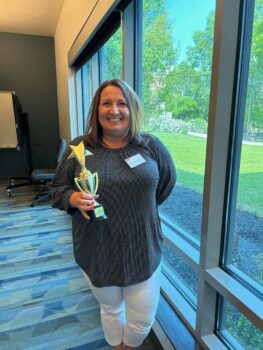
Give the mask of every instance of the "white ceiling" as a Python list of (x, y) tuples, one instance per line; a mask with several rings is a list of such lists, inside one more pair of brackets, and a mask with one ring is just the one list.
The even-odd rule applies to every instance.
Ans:
[(46, 36), (54, 36), (58, 19), (63, 6), (64, 0), (0, 0), (0, 32), (6, 32), (26, 34)]

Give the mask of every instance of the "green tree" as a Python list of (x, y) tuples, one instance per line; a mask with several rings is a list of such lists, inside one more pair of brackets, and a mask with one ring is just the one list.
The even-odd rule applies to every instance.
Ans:
[(263, 0), (257, 0), (255, 3), (255, 8), (253, 29), (252, 42), (249, 73), (247, 95), (246, 105), (245, 122), (245, 132), (247, 136), (254, 129), (259, 129), (259, 131), (263, 132), (263, 64)]
[(142, 96), (144, 108), (144, 112), (146, 119), (152, 116), (158, 115), (162, 112), (163, 104), (163, 100), (159, 97), (161, 96), (160, 91), (166, 91), (166, 86), (164, 82), (165, 78), (172, 66), (176, 65), (177, 53), (173, 45), (171, 24), (168, 18), (164, 0), (158, 0), (154, 1), (148, 0), (144, 0), (143, 3), (143, 59)]
[(196, 119), (197, 118), (207, 120), (208, 116), (208, 112), (210, 91), (210, 86), (211, 66), (214, 30), (214, 13), (211, 13), (207, 19), (206, 26), (204, 31), (196, 31), (193, 35), (193, 45), (187, 48), (186, 59), (176, 64), (168, 73), (164, 78), (163, 81), (165, 88), (159, 91), (159, 98), (164, 102), (166, 111), (171, 112), (174, 118), (178, 118), (186, 120)]
[(113, 79), (117, 78), (121, 79), (122, 77), (122, 31), (120, 27), (111, 37), (106, 43), (103, 47), (102, 52), (103, 52), (104, 64), (104, 71), (105, 79)]
[(214, 35), (214, 25), (215, 15), (212, 11), (207, 18), (205, 30), (201, 31), (196, 31), (193, 35), (193, 40), (194, 44), (187, 49), (187, 61), (192, 70), (196, 74), (192, 74), (193, 79), (189, 79), (189, 84), (192, 84), (196, 87), (192, 89), (194, 93), (193, 97), (197, 103), (198, 107), (197, 114), (198, 112), (198, 117), (207, 120), (208, 116), (209, 101), (210, 95), (211, 68), (212, 60), (212, 55)]
[(198, 104), (195, 97), (199, 94), (198, 85), (199, 73), (192, 68), (186, 61), (182, 61), (176, 66), (166, 75), (164, 79), (165, 89), (159, 91), (159, 97), (165, 104), (165, 109), (167, 112), (171, 112), (173, 117), (176, 118), (187, 120), (199, 117), (198, 108)]

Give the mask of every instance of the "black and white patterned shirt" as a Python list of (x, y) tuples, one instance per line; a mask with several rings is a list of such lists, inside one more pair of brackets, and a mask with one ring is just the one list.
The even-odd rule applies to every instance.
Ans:
[[(83, 136), (73, 140), (71, 144), (78, 145), (82, 140), (87, 148), (93, 155), (86, 156), (86, 167), (89, 171), (98, 173), (99, 181), (98, 193), (99, 197), (97, 201), (103, 205), (107, 218), (106, 220), (89, 222), (84, 218), (79, 210), (70, 207), (69, 200), (70, 196), (77, 190), (74, 184), (74, 177), (78, 177), (81, 169), (79, 164), (75, 158), (68, 159), (71, 149), (67, 149), (58, 167), (51, 186), (53, 194), (52, 199), (52, 206), (66, 211), (73, 216), (73, 247), (76, 261), (88, 275), (91, 281), (96, 287), (113, 286), (127, 286), (141, 282), (149, 278), (160, 263), (161, 257), (162, 234), (158, 211), (158, 207), (168, 196), (175, 185), (176, 175), (174, 164), (169, 152), (157, 137), (147, 134), (141, 134), (141, 141), (132, 141), (121, 149), (110, 149), (103, 146), (92, 147), (87, 145)], [(132, 168), (127, 164), (126, 159), (139, 153), (145, 160), (145, 162)]]

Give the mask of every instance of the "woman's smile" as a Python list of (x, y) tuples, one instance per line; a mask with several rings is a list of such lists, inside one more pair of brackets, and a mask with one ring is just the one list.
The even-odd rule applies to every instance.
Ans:
[(122, 120), (122, 118), (118, 117), (112, 117), (114, 118), (111, 117), (106, 118), (110, 121), (114, 122), (118, 122)]

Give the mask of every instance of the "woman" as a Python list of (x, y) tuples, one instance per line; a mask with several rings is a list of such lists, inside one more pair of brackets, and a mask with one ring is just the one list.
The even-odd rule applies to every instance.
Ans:
[(79, 176), (81, 169), (75, 158), (68, 158), (70, 152), (69, 148), (57, 169), (53, 184), (53, 206), (65, 210), (73, 216), (73, 243), (76, 262), (80, 265), (91, 288), (100, 304), (102, 324), (107, 342), (115, 349), (133, 349), (141, 344), (149, 332), (153, 323), (158, 303), (160, 287), (159, 277), (160, 271), (162, 236), (158, 207), (169, 195), (175, 183), (175, 168), (170, 154), (158, 138), (140, 131), (142, 113), (138, 97), (126, 82), (117, 79), (103, 82), (95, 94), (89, 114), (86, 134), (73, 140), (71, 145), (77, 145), (82, 141), (91, 154), (86, 157), (86, 168), (93, 173), (97, 171), (99, 179), (99, 203), (103, 205), (107, 218), (106, 220), (90, 220), (90, 213), (94, 208), (94, 201), (98, 196), (76, 191), (73, 178)]

